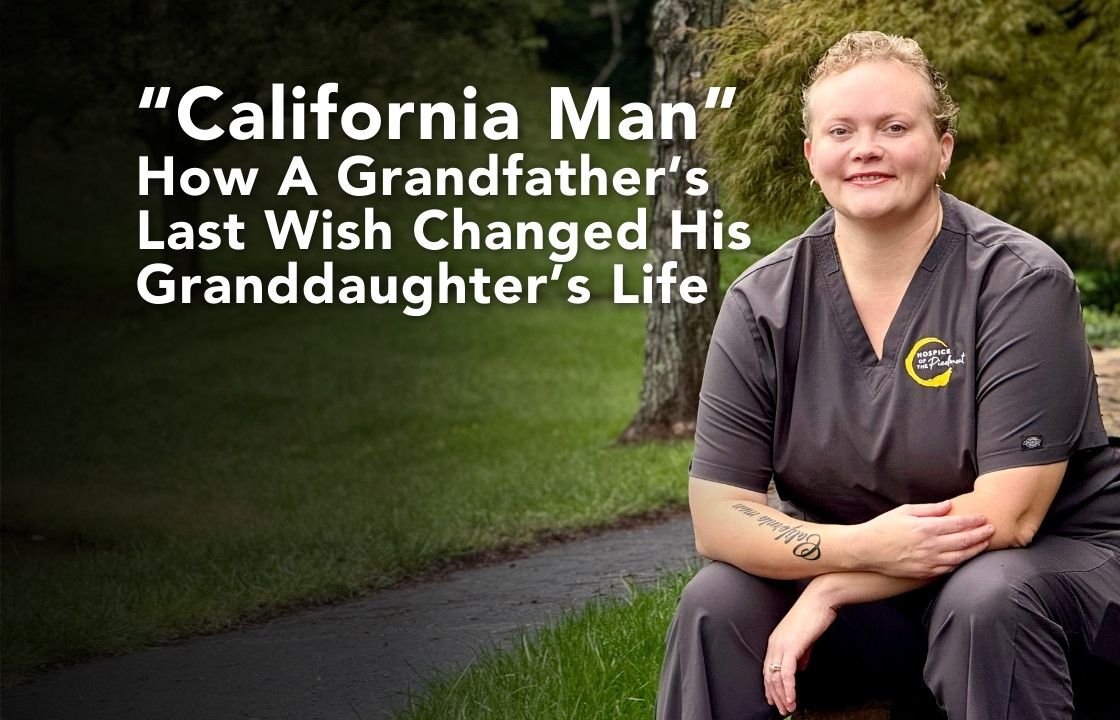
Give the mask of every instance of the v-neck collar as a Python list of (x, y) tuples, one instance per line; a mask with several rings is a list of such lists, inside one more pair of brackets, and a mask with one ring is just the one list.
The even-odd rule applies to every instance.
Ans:
[(902, 343), (917, 311), (922, 305), (932, 286), (933, 281), (957, 234), (946, 228), (943, 220), (942, 226), (912, 278), (884, 336), (882, 359), (877, 356), (856, 309), (842, 269), (834, 234), (835, 224), (827, 232), (813, 238), (814, 253), (829, 296), (834, 314), (843, 336), (849, 355), (861, 370), (873, 394), (877, 394), (894, 372)]

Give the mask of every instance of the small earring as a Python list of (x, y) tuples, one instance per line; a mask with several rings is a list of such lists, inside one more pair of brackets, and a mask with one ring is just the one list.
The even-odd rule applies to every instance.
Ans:
[(942, 171), (940, 174), (942, 180), (944, 180), (946, 179), (946, 175), (945, 171)]
[(811, 188), (818, 183), (815, 177), (814, 176), (810, 181), (809, 186)]

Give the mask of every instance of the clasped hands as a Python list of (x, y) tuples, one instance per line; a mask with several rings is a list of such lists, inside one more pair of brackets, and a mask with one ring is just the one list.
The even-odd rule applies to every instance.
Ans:
[[(953, 505), (948, 500), (939, 503), (904, 505), (882, 514), (857, 527), (853, 552), (859, 564), (852, 569), (859, 572), (817, 576), (808, 586), (770, 636), (762, 670), (767, 701), (786, 715), (796, 709), (795, 673), (806, 668), (813, 645), (835, 620), (838, 607), (846, 603), (845, 599), (869, 593), (886, 597), (910, 589), (954, 570), (962, 563), (987, 549), (995, 529), (982, 514), (949, 515)], [(867, 581), (867, 571), (885, 576), (878, 584), (898, 586), (890, 589), (865, 588), (846, 593), (835, 585), (848, 577), (850, 584)], [(862, 596), (858, 601), (873, 599)]]

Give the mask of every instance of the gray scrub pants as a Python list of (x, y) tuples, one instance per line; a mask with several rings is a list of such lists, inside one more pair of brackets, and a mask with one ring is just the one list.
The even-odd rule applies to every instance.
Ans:
[[(842, 608), (835, 623), (814, 646), (808, 668), (797, 676), (798, 707), (813, 707), (917, 693), (932, 693), (950, 720), (1062, 720), (1074, 717), (1074, 680), (1086, 666), (1120, 666), (1120, 549), (1108, 543), (1052, 536), (1039, 536), (1029, 548), (990, 551), (971, 560), (941, 582), (896, 598)], [(761, 579), (719, 562), (704, 566), (684, 590), (670, 630), (658, 697), (657, 719), (769, 720), (780, 716), (765, 700), (762, 667), (769, 636), (806, 583)]]

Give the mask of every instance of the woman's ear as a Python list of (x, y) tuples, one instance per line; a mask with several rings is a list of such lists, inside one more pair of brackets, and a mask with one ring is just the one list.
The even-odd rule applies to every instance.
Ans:
[(939, 166), (939, 172), (944, 173), (950, 165), (955, 141), (953, 136), (948, 133), (944, 133), (941, 137), (940, 141), (941, 159)]

